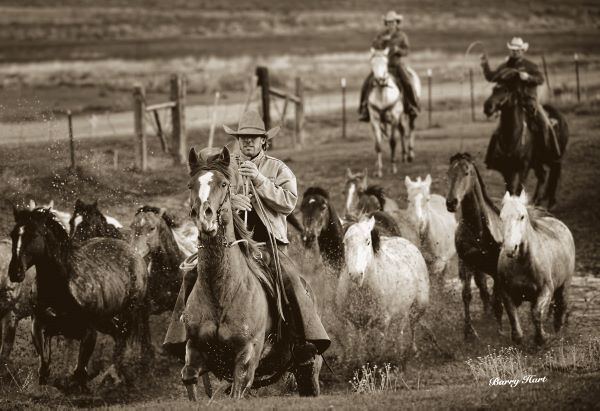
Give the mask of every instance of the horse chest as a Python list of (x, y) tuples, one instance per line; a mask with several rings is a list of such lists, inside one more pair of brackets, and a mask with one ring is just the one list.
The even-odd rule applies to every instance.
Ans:
[(541, 285), (532, 274), (529, 264), (524, 263), (523, 257), (515, 258), (509, 258), (501, 253), (499, 260), (498, 267), (498, 275), (502, 285), (508, 292), (513, 300), (518, 302), (525, 301), (534, 301), (539, 293)]
[(466, 264), (486, 273), (491, 274), (496, 273), (499, 253), (499, 246), (492, 240), (483, 235), (477, 234), (463, 225), (460, 225), (457, 231), (455, 243), (458, 255)]

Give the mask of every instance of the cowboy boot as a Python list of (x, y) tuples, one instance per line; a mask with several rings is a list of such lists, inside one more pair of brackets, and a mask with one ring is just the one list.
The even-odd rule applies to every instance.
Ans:
[(296, 379), (298, 390), (300, 396), (317, 396), (320, 394), (319, 375), (322, 362), (322, 358), (317, 355), (317, 350), (315, 345), (309, 342), (302, 342), (294, 346), (292, 352), (294, 365), (292, 371)]

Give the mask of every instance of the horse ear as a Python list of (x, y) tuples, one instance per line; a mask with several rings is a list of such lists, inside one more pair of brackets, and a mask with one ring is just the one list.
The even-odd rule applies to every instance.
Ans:
[(161, 207), (159, 210), (159, 214), (158, 212), (159, 217), (161, 217), (165, 214), (166, 210), (166, 208)]
[(523, 189), (520, 194), (519, 197), (520, 202), (524, 205), (527, 205), (528, 201), (528, 197), (527, 194), (524, 189)]
[(363, 179), (362, 183), (364, 188), (366, 189), (368, 185), (368, 173), (366, 168), (365, 171), (365, 172), (362, 179)]
[(350, 168), (347, 168), (346, 171), (346, 177), (349, 179), (351, 179), (353, 176), (352, 172)]
[(511, 197), (509, 192), (507, 191), (506, 191), (502, 201), (503, 204), (511, 198), (509, 197)]
[(383, 54), (386, 56), (390, 55), (389, 54), (389, 47), (387, 47), (383, 50)]
[(432, 182), (432, 179), (430, 174), (427, 174), (427, 175), (424, 181), (427, 186), (430, 186)]
[(27, 209), (32, 210), (36, 208), (36, 204), (34, 200), (32, 199), (30, 199), (28, 205), (27, 204)]
[(221, 153), (219, 157), (219, 161), (223, 162), (226, 166), (229, 166), (231, 158), (230, 152), (228, 148), (225, 146), (221, 152)]
[(51, 199), (47, 206), (48, 208), (52, 210), (54, 207), (54, 201), (52, 200)]
[(198, 156), (194, 147), (192, 147), (189, 152), (188, 157), (188, 164), (190, 171), (190, 175), (194, 175), (199, 168), (200, 164)]
[(405, 177), (405, 186), (407, 189), (411, 187), (412, 186), (412, 182), (409, 176), (407, 174)]
[(375, 52), (376, 51), (375, 48), (371, 47), (370, 49), (370, 53), (372, 56)]

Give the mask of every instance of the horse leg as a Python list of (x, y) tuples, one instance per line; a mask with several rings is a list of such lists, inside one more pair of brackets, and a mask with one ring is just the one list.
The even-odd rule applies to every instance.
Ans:
[(233, 385), (231, 391), (231, 397), (235, 399), (241, 399), (243, 396), (246, 390), (251, 388), (253, 382), (255, 370), (258, 365), (259, 356), (256, 352), (261, 352), (257, 349), (258, 344), (254, 341), (249, 341), (237, 355), (235, 361), (233, 380)]
[(488, 290), (487, 283), (487, 279), (486, 274), (482, 272), (477, 270), (474, 275), (475, 283), (479, 290), (481, 301), (482, 299), (484, 313), (489, 314), (493, 311), (491, 309), (492, 307), (490, 294)]
[(461, 261), (459, 267), (459, 275), (462, 282), (462, 295), (464, 310), (464, 338), (467, 340), (472, 340), (478, 338), (477, 334), (471, 323), (470, 308), (470, 304), (472, 299), (471, 286), (472, 271)]
[(559, 161), (550, 165), (550, 169), (549, 174), (548, 181), (544, 195), (543, 199), (548, 199), (548, 209), (551, 210), (555, 206), (556, 202), (556, 193), (562, 169), (562, 165)]
[(13, 311), (9, 311), (2, 319), (0, 322), (0, 335), (2, 339), (1, 343), (0, 352), (0, 364), (4, 364), (7, 362), (11, 352), (14, 345), (14, 342), (18, 320), (16, 315)]
[(494, 279), (492, 299), (492, 307), (495, 319), (496, 319), (499, 334), (503, 336), (502, 325), (503, 307), (502, 302), (500, 286), (498, 280)]
[(408, 145), (409, 143), (408, 152), (408, 161), (411, 162), (413, 161), (415, 156), (414, 151), (414, 122), (416, 117), (412, 115), (409, 115), (408, 126)]
[(546, 171), (541, 164), (536, 167), (534, 171), (537, 179), (537, 182), (533, 200), (534, 205), (540, 205), (542, 199), (542, 195), (545, 191), (546, 185)]
[(380, 125), (373, 122), (371, 123), (375, 139), (375, 149), (377, 156), (375, 176), (380, 178), (382, 175), (382, 150), (381, 145), (382, 137), (381, 132)]
[(514, 343), (519, 344), (522, 342), (523, 332), (521, 328), (516, 305), (508, 293), (501, 289), (502, 301), (511, 325), (511, 333), (512, 339)]
[[(191, 401), (197, 401), (197, 384), (199, 376), (204, 376), (208, 371), (201, 353), (196, 347), (192, 340), (188, 340), (186, 344), (185, 366), (181, 370), (182, 381), (186, 388), (188, 395), (188, 399)], [(204, 378), (205, 388), (207, 395), (212, 392), (210, 385), (210, 380), (207, 388), (206, 384), (208, 378)]]
[(88, 380), (87, 366), (95, 348), (97, 333), (93, 328), (88, 328), (85, 332), (83, 337), (80, 342), (77, 365), (76, 366), (73, 376), (74, 381), (78, 383), (83, 388), (85, 388)]
[(546, 338), (546, 334), (543, 329), (543, 325), (544, 315), (547, 310), (552, 298), (552, 292), (548, 286), (542, 288), (541, 292), (538, 296), (534, 304), (532, 304), (532, 311), (531, 309), (532, 318), (536, 331), (535, 340), (536, 344), (541, 345), (545, 344)]
[(50, 372), (50, 348), (44, 336), (44, 329), (39, 320), (34, 316), (32, 324), (32, 338), (34, 346), (39, 357), (39, 366), (38, 370), (39, 380), (39, 385), (46, 385)]
[(555, 290), (554, 295), (554, 328), (556, 332), (559, 332), (562, 327), (565, 323), (568, 310), (568, 294), (569, 284), (564, 284)]
[(396, 174), (397, 173), (397, 169), (395, 155), (396, 148), (397, 144), (396, 137), (396, 127), (393, 126), (391, 127), (390, 140), (391, 163), (392, 167), (392, 174)]

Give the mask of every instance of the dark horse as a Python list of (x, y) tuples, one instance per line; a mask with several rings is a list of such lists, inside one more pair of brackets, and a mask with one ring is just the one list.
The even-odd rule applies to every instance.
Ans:
[(307, 248), (311, 247), (316, 239), (324, 262), (330, 266), (338, 273), (343, 267), (345, 262), (343, 241), (344, 231), (341, 221), (335, 209), (330, 201), (328, 192), (320, 187), (309, 187), (304, 193), (300, 208), (302, 215), (302, 224), (304, 228), (302, 236), (303, 243)]
[(14, 209), (16, 223), (11, 233), (12, 243), (12, 257), (9, 267), (10, 281), (19, 282), (24, 280), (26, 271), (34, 265), (36, 269), (36, 284), (37, 292), (32, 325), (33, 342), (40, 359), (39, 374), (39, 384), (46, 384), (50, 373), (50, 337), (60, 335), (80, 341), (78, 361), (73, 376), (76, 383), (85, 386), (87, 379), (86, 367), (95, 347), (97, 331), (111, 335), (115, 341), (114, 358), (118, 373), (122, 370), (122, 361), (127, 342), (141, 339), (143, 356), (146, 361), (152, 352), (150, 337), (146, 297), (147, 279), (146, 264), (125, 241), (106, 238), (93, 239), (74, 246), (70, 243), (67, 233), (49, 209), (19, 210)]
[(138, 209), (130, 226), (132, 231), (132, 245), (137, 252), (149, 260), (149, 278), (148, 291), (150, 298), (151, 314), (159, 314), (168, 310), (172, 310), (175, 304), (182, 281), (182, 273), (179, 267), (185, 257), (178, 245), (173, 234), (173, 229), (177, 227), (172, 216), (164, 209), (146, 205)]
[(230, 167), (230, 153), (225, 147), (221, 153), (204, 162), (199, 159), (194, 149), (190, 150), (189, 161), (191, 179), (189, 184), (193, 217), (199, 229), (198, 247), (202, 249), (197, 264), (198, 277), (186, 303), (182, 318), (186, 331), (186, 362), (182, 372), (182, 379), (187, 389), (190, 401), (197, 398), (196, 384), (198, 377), (210, 371), (220, 378), (232, 381), (231, 396), (240, 399), (247, 389), (273, 383), (289, 370), (295, 373), (300, 395), (319, 395), (318, 376), (322, 359), (318, 356), (310, 375), (293, 366), (291, 336), (286, 326), (279, 332), (279, 321), (275, 299), (277, 283), (265, 259), (269, 254), (261, 251), (246, 229), (242, 219), (231, 209), (231, 187), (236, 185), (237, 174)]
[[(537, 178), (537, 184), (533, 201), (537, 206), (544, 201), (548, 201), (548, 208), (552, 208), (556, 202), (556, 193), (562, 166), (561, 162), (569, 137), (569, 129), (565, 118), (554, 106), (544, 104), (543, 108), (549, 116), (557, 142), (559, 150), (555, 149), (551, 130), (546, 131), (550, 141), (534, 144), (536, 138), (542, 139), (541, 135), (532, 136), (528, 131), (527, 118), (522, 102), (523, 97), (521, 91), (511, 91), (518, 88), (503, 84), (497, 84), (493, 89), (492, 95), (484, 102), (484, 113), (489, 117), (500, 109), (500, 122), (497, 132), (497, 140), (495, 147), (491, 147), (491, 162), (487, 167), (498, 170), (503, 176), (507, 190), (512, 194), (519, 194), (525, 183), (530, 169), (533, 169)], [(537, 135), (540, 125), (535, 124), (534, 129)], [(547, 174), (545, 166), (549, 167), (549, 175), (546, 181)], [(510, 78), (511, 73), (505, 74)]]
[(120, 239), (124, 239), (123, 233), (115, 226), (109, 223), (106, 217), (102, 214), (98, 208), (98, 201), (88, 204), (77, 198), (73, 213), (69, 223), (71, 238), (76, 241), (83, 241), (97, 237), (104, 237)]
[[(491, 305), (500, 331), (503, 310), (497, 275), (497, 267), (502, 241), (502, 225), (497, 207), (493, 203), (487, 194), (482, 178), (470, 155), (466, 153), (460, 153), (451, 157), (448, 177), (450, 184), (446, 200), (448, 212), (456, 212), (460, 206), (461, 211), (458, 216), (458, 225), (455, 236), (455, 243), (459, 261), (459, 275), (462, 282), (462, 294), (465, 319), (464, 330), (465, 338), (477, 337), (477, 334), (472, 326), (469, 307), (472, 298), (471, 291), (471, 278), (474, 278), (484, 305), (484, 310), (489, 311)], [(486, 274), (490, 275), (494, 280), (493, 296), (490, 298), (486, 282)]]

